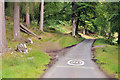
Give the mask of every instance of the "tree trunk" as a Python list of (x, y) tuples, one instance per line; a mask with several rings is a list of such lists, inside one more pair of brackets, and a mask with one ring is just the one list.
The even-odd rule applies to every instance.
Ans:
[(75, 33), (76, 27), (76, 18), (74, 16), (72, 27), (73, 25), (72, 32), (72, 36), (75, 37)]
[(111, 32), (109, 32), (108, 35), (108, 39), (112, 38), (111, 37)]
[(26, 23), (29, 28), (30, 26), (30, 19), (29, 6), (27, 2), (26, 5)]
[(40, 30), (43, 31), (43, 26), (44, 14), (44, 0), (42, 0), (41, 5), (41, 11), (40, 24)]
[(20, 28), (20, 8), (18, 3), (16, 2), (14, 2), (14, 39), (20, 40), (21, 39)]
[(40, 15), (37, 23), (38, 27), (39, 26), (40, 20)]
[[(72, 36), (75, 37), (76, 25), (76, 17), (75, 13), (72, 14)], [(73, 12), (75, 11), (74, 6), (75, 6), (75, 2), (72, 2), (72, 10)]]
[[(40, 22), (40, 13), (38, 17), (38, 21), (37, 25), (41, 25), (39, 24)], [(39, 4), (39, 13), (41, 10), (41, 4)]]
[(78, 27), (79, 23), (79, 19), (78, 17), (76, 25), (76, 29), (75, 33), (78, 34)]
[(5, 14), (4, 9), (5, 11), (4, 4), (4, 0), (3, 0), (1, 1), (0, 2), (0, 53), (5, 53), (7, 50), (7, 44), (6, 37), (5, 24)]
[(87, 30), (86, 30), (88, 26), (88, 25), (87, 23), (84, 27), (83, 34), (85, 35), (87, 32)]
[(85, 28), (83, 31), (83, 35), (85, 35)]
[[(78, 27), (79, 23), (80, 19), (79, 21), (80, 18), (78, 18), (77, 21), (76, 25), (76, 29), (75, 33), (78, 34)], [(80, 16), (80, 10), (78, 13), (78, 17)]]

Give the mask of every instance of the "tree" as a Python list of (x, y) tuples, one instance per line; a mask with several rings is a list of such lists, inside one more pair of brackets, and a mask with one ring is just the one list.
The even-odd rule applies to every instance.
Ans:
[(44, 0), (42, 0), (41, 5), (41, 12), (40, 16), (41, 14), (40, 19), (40, 30), (43, 31), (43, 27), (44, 15)]
[(119, 25), (120, 19), (120, 12), (118, 12), (118, 14), (113, 16), (111, 19), (111, 32), (118, 32), (118, 43), (120, 46), (120, 23)]
[(13, 17), (13, 13), (14, 3), (12, 2), (6, 2), (5, 5), (5, 15), (11, 17)]
[(3, 53), (7, 51), (7, 44), (6, 37), (5, 24), (5, 13), (4, 4), (4, 0), (3, 0), (1, 1), (0, 2), (0, 53)]
[(114, 38), (113, 34), (117, 32), (118, 34), (118, 44), (120, 44), (120, 34), (119, 36), (120, 32), (120, 28), (119, 30), (120, 24), (119, 25), (120, 19), (120, 11), (119, 13), (120, 9), (120, 5), (119, 7), (120, 2), (116, 3), (117, 2), (114, 2), (110, 3), (98, 3), (96, 7), (96, 14), (97, 12), (96, 18), (94, 23), (96, 24), (94, 25), (97, 25), (99, 35), (106, 36), (104, 37), (108, 38), (109, 41), (112, 42)]
[(21, 39), (20, 28), (20, 7), (18, 3), (16, 2), (14, 2), (14, 39), (20, 40)]
[[(79, 34), (78, 33), (78, 27), (80, 22), (80, 26), (83, 26), (84, 28), (84, 33), (87, 28), (86, 29), (87, 25), (86, 27), (84, 26), (88, 24), (86, 22), (86, 21), (90, 21), (92, 16), (93, 18), (94, 16), (94, 9), (93, 5), (96, 5), (92, 3), (89, 3), (85, 2), (87, 3), (82, 2), (78, 3), (80, 2), (74, 2), (74, 0), (73, 0), (72, 5), (72, 23), (73, 27), (72, 31), (72, 35), (75, 36), (75, 34)], [(74, 19), (74, 24), (73, 22)], [(75, 33), (74, 32), (75, 30)]]
[(76, 24), (76, 16), (74, 12), (75, 12), (75, 2), (72, 2), (72, 12), (73, 10), (72, 19), (72, 36), (75, 37)]
[[(80, 19), (81, 18), (77, 18), (76, 29), (75, 33), (78, 34), (78, 27)], [(79, 11), (77, 16), (79, 17), (80, 15), (80, 11)]]
[(77, 30), (78, 31), (79, 22), (80, 22), (80, 26), (83, 26), (84, 27), (83, 31), (84, 35), (88, 27), (88, 23), (86, 22), (91, 22), (92, 19), (90, 18), (95, 16), (94, 11), (94, 7), (92, 6), (96, 4), (92, 3), (86, 3), (88, 2), (84, 3), (86, 2), (82, 2), (80, 3), (76, 3), (77, 9), (76, 8), (77, 17), (76, 30), (76, 34), (78, 34)]
[(30, 16), (29, 5), (30, 4), (26, 3), (26, 23), (29, 28), (30, 26)]

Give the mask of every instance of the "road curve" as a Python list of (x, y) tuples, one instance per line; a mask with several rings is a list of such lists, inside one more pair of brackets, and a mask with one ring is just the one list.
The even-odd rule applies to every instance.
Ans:
[[(65, 54), (65, 55), (60, 57), (56, 63), (41, 77), (43, 78), (108, 78), (98, 67), (95, 63), (91, 60), (93, 57), (91, 49), (91, 47), (94, 41), (93, 39), (87, 39), (85, 40), (74, 47), (73, 47), (69, 49), (68, 50)], [(84, 65), (69, 65), (68, 62), (70, 60), (78, 61), (80, 60), (84, 61)]]

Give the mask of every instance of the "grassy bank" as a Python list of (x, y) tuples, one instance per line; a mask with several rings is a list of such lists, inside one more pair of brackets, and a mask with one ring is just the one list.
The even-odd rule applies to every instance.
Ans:
[(105, 45), (105, 47), (100, 48), (96, 48), (95, 53), (94, 51), (95, 59), (97, 59), (97, 63), (103, 71), (107, 73), (109, 76), (113, 77), (118, 78), (118, 74), (120, 74), (118, 71), (118, 46), (116, 45), (109, 45), (109, 44), (106, 40), (102, 39), (99, 39), (95, 41), (94, 46), (103, 45)]
[(4, 55), (3, 58), (3, 65), (2, 63), (3, 69), (2, 67), (3, 71), (2, 74), (3, 78), (39, 78), (44, 72), (43, 70), (47, 68), (45, 65), (46, 64), (48, 64), (50, 57), (46, 54), (42, 52), (41, 52), (38, 50), (35, 49), (33, 50), (27, 54), (17, 53)]
[[(21, 35), (23, 40), (19, 41), (13, 40), (13, 21), (9, 20), (6, 20), (6, 33), (8, 48), (10, 48), (9, 52), (4, 55), (2, 55), (2, 77), (5, 78), (38, 78), (44, 73), (44, 69), (46, 69), (49, 67), (44, 66), (50, 62), (50, 58), (51, 58), (49, 55), (44, 52), (40, 51), (39, 46), (40, 44), (40, 42), (45, 42), (46, 40), (46, 39), (42, 41), (41, 41), (34, 37), (30, 35), (24, 34), (26, 33), (21, 32)], [(28, 49), (30, 49), (28, 54), (18, 53), (20, 52), (14, 52), (13, 54), (14, 49), (16, 49), (17, 44), (24, 43), (25, 43), (24, 40), (28, 38), (31, 38), (33, 40), (34, 44), (26, 44)], [(38, 43), (39, 45), (35, 45)]]
[(72, 36), (68, 35), (66, 36), (64, 36), (60, 41), (60, 45), (62, 48), (74, 45), (79, 43), (85, 39), (83, 38), (73, 38)]
[[(82, 38), (73, 38), (70, 34), (66, 35), (60, 31), (55, 29), (51, 29), (46, 27), (44, 29), (45, 33), (44, 31), (43, 33), (38, 30), (40, 26), (32, 25), (31, 26), (29, 29), (39, 35), (39, 36), (43, 39), (39, 40), (35, 37), (31, 35), (26, 34), (22, 32), (21, 31), (22, 40), (20, 41), (13, 40), (13, 21), (9, 20), (6, 20), (6, 32), (8, 48), (10, 48), (9, 52), (4, 55), (2, 55), (2, 77), (5, 78), (39, 78), (45, 71), (45, 70), (49, 68), (46, 66), (44, 66), (50, 62), (51, 55), (50, 57), (48, 52), (54, 50), (58, 50), (63, 48), (66, 47), (76, 44), (82, 41), (84, 39)], [(14, 49), (16, 49), (16, 45), (21, 43), (25, 43), (24, 40), (28, 38), (31, 38), (34, 43), (32, 44), (26, 44), (28, 49), (30, 49), (28, 54), (26, 54), (15, 52), (13, 54)]]

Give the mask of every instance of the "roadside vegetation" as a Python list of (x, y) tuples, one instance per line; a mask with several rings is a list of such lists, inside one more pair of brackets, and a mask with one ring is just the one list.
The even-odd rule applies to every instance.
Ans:
[[(52, 52), (63, 49), (63, 48), (77, 44), (84, 40), (85, 38), (88, 39), (97, 39), (94, 45), (95, 46), (101, 45), (105, 45), (106, 46), (100, 48), (96, 48), (95, 54), (95, 58), (98, 59), (97, 63), (102, 67), (100, 68), (109, 74), (113, 77), (117, 77), (119, 73), (117, 70), (118, 56), (117, 51), (119, 50), (116, 45), (120, 45), (120, 28), (119, 30), (120, 24), (119, 25), (120, 19), (120, 8), (119, 6), (120, 2), (105, 2), (107, 3), (101, 2), (54, 2), (44, 2), (44, 0), (41, 1), (43, 2), (4, 2), (7, 0), (2, 0), (2, 3), (0, 0), (0, 53), (2, 56), (2, 67), (3, 75), (2, 73), (3, 78), (39, 78), (48, 68), (48, 66), (47, 66), (52, 59), (51, 52)], [(21, 43), (26, 44), (29, 53), (25, 54), (23, 50), (22, 47), (18, 47)], [(33, 44), (27, 43), (25, 43), (28, 38), (30, 38), (33, 42)], [(39, 39), (31, 34), (32, 34), (33, 31), (36, 35), (41, 37)], [(17, 47), (18, 52), (14, 52), (16, 48), (17, 45)], [(24, 45), (24, 50), (26, 50), (25, 46)], [(99, 38), (103, 38), (104, 39), (99, 39)], [(22, 27), (21, 25), (20, 23), (22, 23)]]
[(96, 48), (94, 52), (94, 57), (95, 55), (94, 59), (97, 59), (97, 62), (96, 62), (104, 72), (105, 72), (110, 76), (114, 78), (115, 76), (115, 78), (119, 78), (118, 75), (120, 75), (120, 73), (118, 69), (119, 68), (120, 68), (118, 65), (120, 65), (120, 63), (118, 63), (118, 52), (119, 48), (118, 45), (110, 45), (109, 41), (108, 41), (104, 39), (100, 38), (101, 39), (97, 39), (94, 44), (94, 46), (97, 46), (104, 45), (104, 47), (100, 47)]
[[(77, 37), (75, 38), (73, 37), (69, 34), (64, 34), (63, 31), (57, 30), (54, 28), (44, 28), (45, 32), (41, 32), (38, 30), (38, 26), (37, 26), (33, 24), (31, 25), (34, 26), (29, 28), (29, 29), (39, 35), (39, 36), (43, 39), (39, 40), (37, 38), (22, 32), (21, 33), (23, 40), (19, 41), (19, 42), (15, 40), (11, 39), (13, 38), (12, 31), (13, 33), (13, 22), (10, 20), (6, 20), (6, 27), (7, 35), (6, 33), (8, 45), (9, 51), (7, 54), (2, 55), (2, 77), (5, 78), (38, 78), (47, 70), (49, 66), (45, 66), (48, 64), (49, 64), (51, 58), (52, 58), (47, 52), (54, 50), (59, 50), (66, 47), (74, 45), (82, 41), (84, 38)], [(21, 43), (25, 43), (28, 49), (30, 49), (27, 54), (16, 52), (13, 51), (16, 49), (16, 44), (20, 45), (19, 44)], [(28, 38), (31, 38), (33, 42), (33, 44), (26, 44), (24, 40)]]
[(60, 41), (60, 45), (62, 48), (74, 45), (79, 43), (85, 39), (83, 38), (77, 38), (79, 39), (73, 38), (69, 35), (70, 36), (64, 36)]

